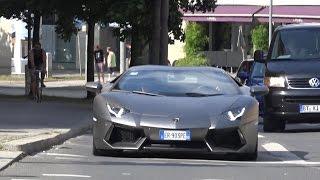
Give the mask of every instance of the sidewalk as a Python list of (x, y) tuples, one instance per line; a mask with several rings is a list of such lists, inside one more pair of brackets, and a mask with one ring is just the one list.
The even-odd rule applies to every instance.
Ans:
[[(82, 99), (86, 98), (86, 90), (85, 86), (86, 82), (83, 80), (73, 80), (71, 81), (63, 81), (49, 82), (45, 82), (45, 83), (47, 87), (43, 89), (43, 95), (46, 96), (56, 97), (73, 98)], [(25, 94), (25, 85), (24, 81), (0, 81), (0, 95), (19, 96), (24, 96)]]
[(78, 103), (55, 100), (48, 101), (38, 104), (26, 98), (12, 98), (0, 97), (0, 171), (10, 165), (11, 163), (19, 160), (25, 156), (31, 154), (48, 149), (55, 145), (63, 143), (65, 140), (87, 132), (91, 127), (92, 112), (91, 101), (87, 100), (78, 101)]
[[(43, 89), (43, 96), (54, 97), (59, 97), (77, 99), (84, 99), (87, 97), (86, 82), (85, 80), (66, 80), (64, 79), (72, 78), (77, 76), (77, 74), (68, 73), (62, 74), (64, 73), (57, 73), (53, 75), (55, 76), (54, 77), (62, 80), (51, 81), (53, 80), (47, 81), (45, 79), (45, 84), (47, 87)], [(11, 80), (13, 81), (5, 80), (0, 80), (0, 96), (25, 96), (25, 84), (24, 80)], [(95, 81), (99, 81), (97, 77), (95, 77)], [(106, 79), (108, 79), (107, 76), (106, 74)], [(113, 79), (114, 77), (110, 78)]]

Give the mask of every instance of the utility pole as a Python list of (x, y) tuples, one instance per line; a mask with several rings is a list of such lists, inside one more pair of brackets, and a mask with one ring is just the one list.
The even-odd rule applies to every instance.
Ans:
[(269, 11), (269, 46), (271, 43), (272, 39), (273, 25), (272, 21), (273, 11), (273, 0), (270, 0)]
[(124, 41), (120, 41), (120, 74), (124, 73), (126, 70), (127, 65), (126, 64), (126, 50), (125, 43)]

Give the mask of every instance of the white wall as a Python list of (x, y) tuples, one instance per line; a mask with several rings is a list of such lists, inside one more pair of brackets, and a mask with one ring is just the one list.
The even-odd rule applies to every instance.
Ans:
[[(233, 5), (260, 5), (264, 6), (269, 5), (270, 1), (271, 0), (218, 0), (217, 2), (218, 4)], [(320, 0), (273, 0), (273, 4), (276, 5), (320, 5)]]
[(13, 55), (12, 42), (11, 34), (14, 26), (13, 22), (11, 20), (3, 19), (5, 18), (0, 18), (0, 74), (10, 74), (11, 72), (11, 59)]
[[(175, 39), (174, 44), (169, 44), (168, 47), (168, 58), (171, 63), (171, 64), (176, 60), (183, 58), (186, 56), (184, 51), (184, 47), (185, 43), (178, 40), (176, 40)], [(184, 30), (186, 26), (186, 22), (184, 20), (183, 22), (182, 27)]]
[[(26, 38), (27, 36), (26, 24), (22, 21), (14, 19), (10, 19), (0, 18), (0, 73), (5, 74), (11, 74), (9, 73), (19, 74), (24, 73), (24, 65), (27, 61), (23, 59), (21, 57), (22, 48), (21, 47), (21, 40)], [(12, 38), (12, 33), (15, 32), (15, 39)]]

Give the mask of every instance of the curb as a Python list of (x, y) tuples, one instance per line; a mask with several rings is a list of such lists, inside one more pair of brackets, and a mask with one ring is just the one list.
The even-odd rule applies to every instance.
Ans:
[[(83, 103), (83, 102), (87, 103), (91, 103), (93, 100), (93, 98), (70, 98), (64, 97), (46, 96), (44, 94), (42, 102), (60, 102), (60, 101), (72, 103)], [(0, 94), (0, 99), (8, 99), (27, 100), (34, 101), (28, 97), (29, 96), (21, 95), (8, 95)]]
[(28, 142), (28, 139), (27, 141), (19, 140), (12, 142), (5, 143), (3, 147), (4, 150), (13, 151), (21, 151), (28, 155), (42, 151), (50, 148), (53, 146), (58, 145), (69, 139), (85, 133), (86, 132), (91, 129), (91, 125), (85, 125), (79, 126), (72, 129), (64, 133), (58, 133), (49, 135), (45, 135), (41, 137), (37, 138), (37, 136), (35, 139)]
[(23, 152), (6, 165), (2, 167), (0, 167), (0, 171), (1, 171), (7, 168), (14, 163), (19, 161), (28, 155), (31, 155), (51, 148), (54, 146), (61, 144), (67, 140), (83, 134), (87, 132), (89, 130), (91, 130), (92, 126), (91, 124), (85, 124), (87, 125), (83, 125), (73, 128), (66, 132), (49, 136), (49, 135), (32, 142), (27, 142), (27, 143), (23, 141), (21, 142), (16, 141), (15, 143), (8, 143), (4, 144), (3, 148), (4, 150), (13, 151), (19, 151)]
[(19, 161), (25, 157), (26, 157), (26, 154), (22, 152), (21, 153), (10, 161), (5, 165), (1, 167), (0, 165), (0, 172), (11, 166), (12, 164)]

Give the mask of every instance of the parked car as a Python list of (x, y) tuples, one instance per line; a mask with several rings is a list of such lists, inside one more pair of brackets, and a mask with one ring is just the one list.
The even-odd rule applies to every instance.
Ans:
[[(93, 127), (93, 154), (97, 155), (112, 154), (124, 151), (143, 152), (191, 152), (199, 154), (235, 154), (247, 159), (257, 159), (258, 127), (258, 102), (253, 98), (243, 94), (242, 88), (247, 88), (233, 80), (231, 76), (221, 69), (210, 67), (186, 67), (142, 66), (132, 68), (105, 87), (100, 95), (96, 96), (93, 105), (94, 122)], [(266, 94), (268, 89), (261, 87), (251, 87), (251, 93), (257, 95)]]
[(250, 59), (242, 61), (237, 71), (236, 76), (238, 78), (239, 78), (242, 84), (246, 84), (246, 82), (248, 79), (249, 78), (251, 69), (254, 62), (254, 60), (253, 59)]
[[(246, 85), (250, 87), (259, 86), (265, 86), (264, 83), (265, 68), (265, 64), (264, 63), (254, 62), (251, 68), (248, 79), (246, 81)], [(259, 104), (259, 113), (262, 117), (264, 114), (264, 100), (263, 96), (256, 96), (255, 98), (258, 100)]]
[[(236, 76), (243, 84), (249, 86), (249, 87), (258, 86), (264, 86), (264, 81), (265, 67), (264, 63), (254, 62), (253, 59), (248, 59), (250, 60), (246, 60), (241, 63)], [(263, 115), (264, 100), (262, 96), (256, 96), (255, 98), (258, 100), (259, 104), (259, 114), (262, 115)]]
[(320, 24), (301, 24), (297, 25), (290, 25), (282, 26), (276, 29), (269, 50), (266, 61), (263, 58), (263, 52), (259, 50), (255, 52), (255, 62), (265, 63), (266, 69), (264, 82), (269, 88), (269, 93), (265, 96), (264, 121), (264, 130), (268, 132), (283, 131), (287, 122), (293, 122), (297, 123), (308, 122), (320, 122), (320, 70)]

